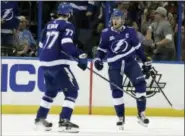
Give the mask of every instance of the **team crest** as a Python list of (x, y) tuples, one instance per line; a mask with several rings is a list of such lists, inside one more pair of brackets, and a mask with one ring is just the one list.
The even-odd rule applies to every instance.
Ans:
[(14, 14), (13, 9), (11, 7), (10, 9), (6, 9), (1, 11), (2, 12), (1, 15), (2, 13), (2, 18), (7, 21), (11, 20), (13, 18)]
[(127, 51), (127, 50), (129, 46), (128, 45), (128, 41), (127, 43), (126, 39), (122, 39), (114, 41), (113, 42), (111, 46), (111, 48), (112, 52), (117, 54), (118, 53), (124, 52)]
[[(147, 82), (146, 86), (146, 92), (147, 98), (153, 97), (156, 93), (160, 93), (162, 89), (163, 90), (165, 88), (166, 84), (165, 82), (161, 82), (162, 74), (159, 74), (156, 70), (155, 76), (153, 77), (151, 77), (145, 81)], [(130, 81), (128, 77), (125, 77), (123, 81), (124, 90), (128, 92), (130, 94), (135, 98), (136, 98), (135, 91), (135, 89)]]

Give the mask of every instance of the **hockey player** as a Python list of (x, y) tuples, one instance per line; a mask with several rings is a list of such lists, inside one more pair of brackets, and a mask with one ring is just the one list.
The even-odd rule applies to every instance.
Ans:
[(78, 66), (84, 71), (87, 67), (87, 56), (85, 53), (81, 53), (74, 44), (73, 41), (74, 34), (75, 34), (73, 25), (68, 21), (71, 15), (72, 8), (67, 4), (60, 4), (57, 11), (58, 15), (58, 18), (49, 22), (44, 29), (40, 44), (39, 45), (41, 49), (40, 56), (39, 55), (41, 65), (43, 70), (46, 87), (46, 90), (40, 104), (36, 117), (35, 122), (36, 126), (41, 126), (45, 128), (45, 130), (51, 130), (52, 126), (52, 123), (48, 122), (46, 119), (52, 103), (55, 97), (57, 96), (58, 92), (62, 90), (65, 97), (63, 104), (63, 108), (59, 116), (59, 131), (66, 132), (79, 132), (79, 126), (71, 122), (70, 121), (75, 104), (75, 102), (78, 96), (78, 92), (79, 88), (76, 80), (70, 68), (69, 63), (69, 58), (64, 54), (60, 51), (63, 51), (68, 54), (79, 59)]
[[(130, 79), (136, 90), (138, 117), (138, 122), (146, 127), (149, 123), (149, 119), (145, 117), (146, 101), (146, 84), (144, 76), (140, 67), (138, 63), (135, 59), (135, 55), (139, 56), (143, 63), (143, 70), (144, 74), (148, 75), (151, 70), (151, 59), (147, 58), (144, 54), (144, 52), (138, 39), (134, 28), (124, 26), (124, 17), (122, 12), (118, 10), (114, 10), (111, 16), (111, 27), (107, 28), (102, 31), (100, 42), (96, 55), (94, 62), (94, 64), (97, 70), (103, 70), (103, 59), (107, 54), (107, 61), (109, 66), (108, 73), (110, 81), (115, 84), (121, 88), (123, 88), (122, 82), (124, 73)], [(112, 92), (112, 97), (116, 113), (119, 119), (117, 125), (120, 129), (124, 129), (123, 126), (125, 122), (125, 109), (123, 97), (123, 91), (118, 90), (115, 86), (110, 85)]]

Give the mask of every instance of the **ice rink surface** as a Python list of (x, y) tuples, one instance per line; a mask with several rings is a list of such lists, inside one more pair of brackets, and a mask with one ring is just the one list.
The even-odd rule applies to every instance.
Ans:
[(184, 136), (184, 118), (177, 118), (155, 117), (149, 117), (150, 121), (150, 124), (148, 128), (143, 127), (137, 123), (137, 121), (136, 117), (126, 117), (126, 119), (125, 130), (121, 131), (119, 131), (115, 124), (116, 124), (117, 120), (118, 119), (114, 116), (100, 116), (80, 115), (75, 115), (72, 117), (72, 121), (80, 126), (80, 132), (78, 133), (73, 134), (65, 133), (61, 133), (57, 131), (58, 121), (58, 116), (56, 115), (50, 115), (48, 116), (48, 120), (53, 122), (54, 123), (53, 130), (48, 132), (41, 131), (35, 130), (34, 121), (35, 116), (33, 115), (2, 115), (2, 132), (3, 136), (58, 136)]

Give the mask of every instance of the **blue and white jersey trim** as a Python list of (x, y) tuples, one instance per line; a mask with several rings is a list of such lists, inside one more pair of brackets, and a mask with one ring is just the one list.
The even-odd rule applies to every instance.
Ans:
[(61, 40), (61, 44), (69, 43), (73, 43), (73, 40), (70, 38), (64, 38)]
[(129, 55), (135, 51), (136, 50), (140, 48), (141, 47), (141, 43), (140, 42), (137, 46), (133, 47), (127, 52), (126, 53), (117, 55), (113, 57), (107, 59), (108, 64), (109, 63), (114, 62), (120, 59)]
[(123, 54), (120, 54), (113, 57), (107, 59), (108, 64), (109, 63), (114, 62), (122, 58), (127, 56), (135, 51), (135, 48), (133, 46), (129, 51)]
[(136, 47), (135, 45), (135, 49), (139, 49), (141, 47), (141, 43), (139, 43)]
[(99, 50), (105, 53), (108, 51), (105, 49), (103, 49), (99, 47), (96, 49)]
[(71, 63), (71, 61), (70, 60), (60, 59), (61, 60), (47, 61), (40, 61), (40, 66), (44, 66), (48, 67), (60, 65), (70, 65)]

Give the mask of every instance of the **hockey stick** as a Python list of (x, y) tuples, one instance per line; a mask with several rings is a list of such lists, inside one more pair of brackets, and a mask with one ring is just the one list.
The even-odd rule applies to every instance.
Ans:
[[(161, 93), (162, 93), (164, 97), (167, 101), (168, 103), (171, 107), (171, 108), (176, 109), (183, 109), (181, 108), (175, 108), (172, 103), (171, 103), (169, 99), (161, 88), (160, 86), (155, 79), (155, 74), (153, 74), (155, 73), (151, 74), (151, 76), (153, 79), (155, 83), (156, 85), (157, 83), (158, 88), (159, 88)], [(157, 75), (157, 70), (153, 68), (154, 71)]]
[[(91, 71), (92, 70), (93, 73), (103, 79), (109, 83), (113, 86), (115, 87), (119, 90), (124, 92), (128, 95), (135, 99), (138, 99), (134, 97), (129, 93), (118, 86), (106, 78), (101, 75), (95, 71), (93, 70), (88, 67), (86, 68)], [(168, 98), (165, 94), (164, 92), (159, 85), (155, 79), (155, 75), (154, 72), (150, 74), (152, 77), (154, 81), (157, 85), (163, 95), (169, 104), (172, 108), (177, 109), (177, 108), (174, 108), (172, 104)], [(78, 62), (78, 59), (76, 58), (74, 58), (70, 55), (63, 51), (61, 51), (61, 52), (73, 60)], [(153, 69), (155, 72), (156, 73), (157, 73), (157, 69), (156, 71), (153, 67)], [(183, 108), (178, 108), (180, 109), (181, 109)]]
[[(88, 67), (86, 68), (91, 71), (92, 70), (93, 73), (103, 79), (109, 83), (113, 86), (117, 88), (119, 90), (124, 92), (128, 95), (135, 99), (137, 98), (134, 97), (129, 93), (125, 91), (121, 88), (106, 78), (101, 75), (95, 71), (93, 70)], [(65, 52), (63, 51), (61, 51), (61, 52), (73, 60), (78, 62), (78, 59), (73, 57)]]

